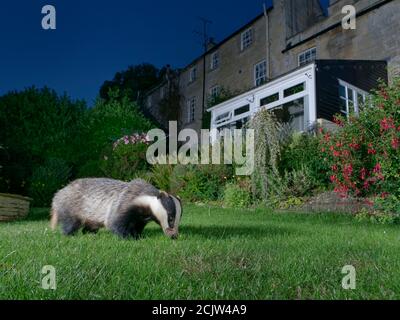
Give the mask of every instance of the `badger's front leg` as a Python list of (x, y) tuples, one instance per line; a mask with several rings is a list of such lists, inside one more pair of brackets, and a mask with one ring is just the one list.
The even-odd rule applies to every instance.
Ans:
[(109, 229), (115, 234), (122, 238), (127, 238), (132, 237), (137, 240), (141, 235), (145, 226), (145, 223), (139, 219), (135, 211), (131, 211), (126, 213), (115, 215), (113, 219), (109, 222)]
[(137, 240), (140, 239), (141, 236), (143, 232), (145, 225), (145, 223), (138, 221), (137, 221), (133, 223), (132, 224), (130, 228), (130, 232), (132, 237)]

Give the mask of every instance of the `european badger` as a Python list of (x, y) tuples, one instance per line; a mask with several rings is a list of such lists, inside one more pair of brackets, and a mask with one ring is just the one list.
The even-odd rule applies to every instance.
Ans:
[(83, 233), (92, 232), (97, 232), (99, 228), (105, 227), (123, 238), (132, 237), (139, 238), (146, 224), (151, 221), (158, 223), (167, 236), (174, 239), (178, 237), (178, 226), (180, 222), (182, 211), (181, 202), (177, 198), (157, 189), (143, 180), (137, 179), (128, 183), (110, 179), (98, 178), (78, 179), (56, 193), (52, 201), (51, 218), (51, 229), (55, 229), (58, 223), (62, 225), (62, 230), (65, 235), (73, 235), (83, 226)]

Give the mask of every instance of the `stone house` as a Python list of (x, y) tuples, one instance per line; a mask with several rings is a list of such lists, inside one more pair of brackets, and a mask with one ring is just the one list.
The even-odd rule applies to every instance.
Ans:
[[(318, 0), (274, 0), (271, 7), (225, 39), (216, 44), (211, 43), (207, 52), (182, 69), (176, 77), (161, 84), (147, 94), (147, 107), (157, 114), (158, 119), (165, 124), (166, 120), (157, 110), (160, 97), (164, 97), (173, 80), (180, 93), (178, 122), (180, 128), (201, 129), (205, 112), (211, 112), (211, 128), (217, 128), (238, 126), (262, 106), (285, 109), (286, 115), (304, 109), (302, 121), (292, 115), (293, 122), (302, 130), (310, 122), (329, 120), (335, 112), (349, 112), (355, 110), (357, 103), (351, 100), (367, 95), (367, 91), (376, 86), (378, 78), (389, 81), (400, 71), (400, 0), (331, 0), (327, 11), (323, 10)], [(346, 13), (342, 13), (342, 8), (347, 5), (353, 5), (356, 10), (356, 30), (342, 28), (342, 21)], [(208, 102), (212, 96), (218, 96), (223, 89), (235, 93), (235, 97), (211, 108)], [(285, 90), (301, 90), (301, 85), (305, 85), (302, 92), (297, 92), (289, 97), (285, 97)], [(322, 94), (324, 87), (336, 93), (330, 97)], [(322, 77), (336, 79), (328, 84)], [(332, 107), (337, 103), (336, 110)]]

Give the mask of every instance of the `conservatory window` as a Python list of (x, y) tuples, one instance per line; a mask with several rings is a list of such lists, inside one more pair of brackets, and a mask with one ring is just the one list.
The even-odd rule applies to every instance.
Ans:
[(305, 109), (304, 98), (301, 98), (284, 104), (278, 107), (271, 109), (274, 114), (281, 123), (289, 123), (292, 129), (296, 131), (301, 132), (305, 131), (306, 124), (306, 120), (304, 114)]
[(348, 117), (352, 113), (359, 114), (360, 107), (365, 103), (368, 95), (366, 92), (352, 85), (341, 80), (339, 80), (339, 87), (340, 107), (340, 112)]

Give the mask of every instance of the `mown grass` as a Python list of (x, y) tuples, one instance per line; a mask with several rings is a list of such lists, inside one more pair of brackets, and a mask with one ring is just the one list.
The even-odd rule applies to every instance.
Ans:
[[(357, 222), (349, 216), (326, 214), (315, 215), (299, 214), (275, 214), (262, 210), (250, 211), (190, 206), (186, 206), (179, 240), (173, 241), (163, 236), (158, 226), (152, 223), (145, 230), (144, 238), (138, 241), (121, 240), (105, 230), (96, 235), (78, 235), (74, 237), (65, 237), (60, 234), (49, 231), (47, 221), (43, 219), (49, 214), (47, 209), (34, 209), (26, 221), (0, 224), (0, 299), (396, 299), (400, 298), (400, 228), (395, 226), (383, 226)], [(53, 291), (41, 289), (41, 268), (46, 265), (55, 266), (57, 274), (57, 289)], [(357, 272), (356, 290), (344, 290), (341, 285), (343, 275), (341, 271), (344, 265), (353, 265)]]

